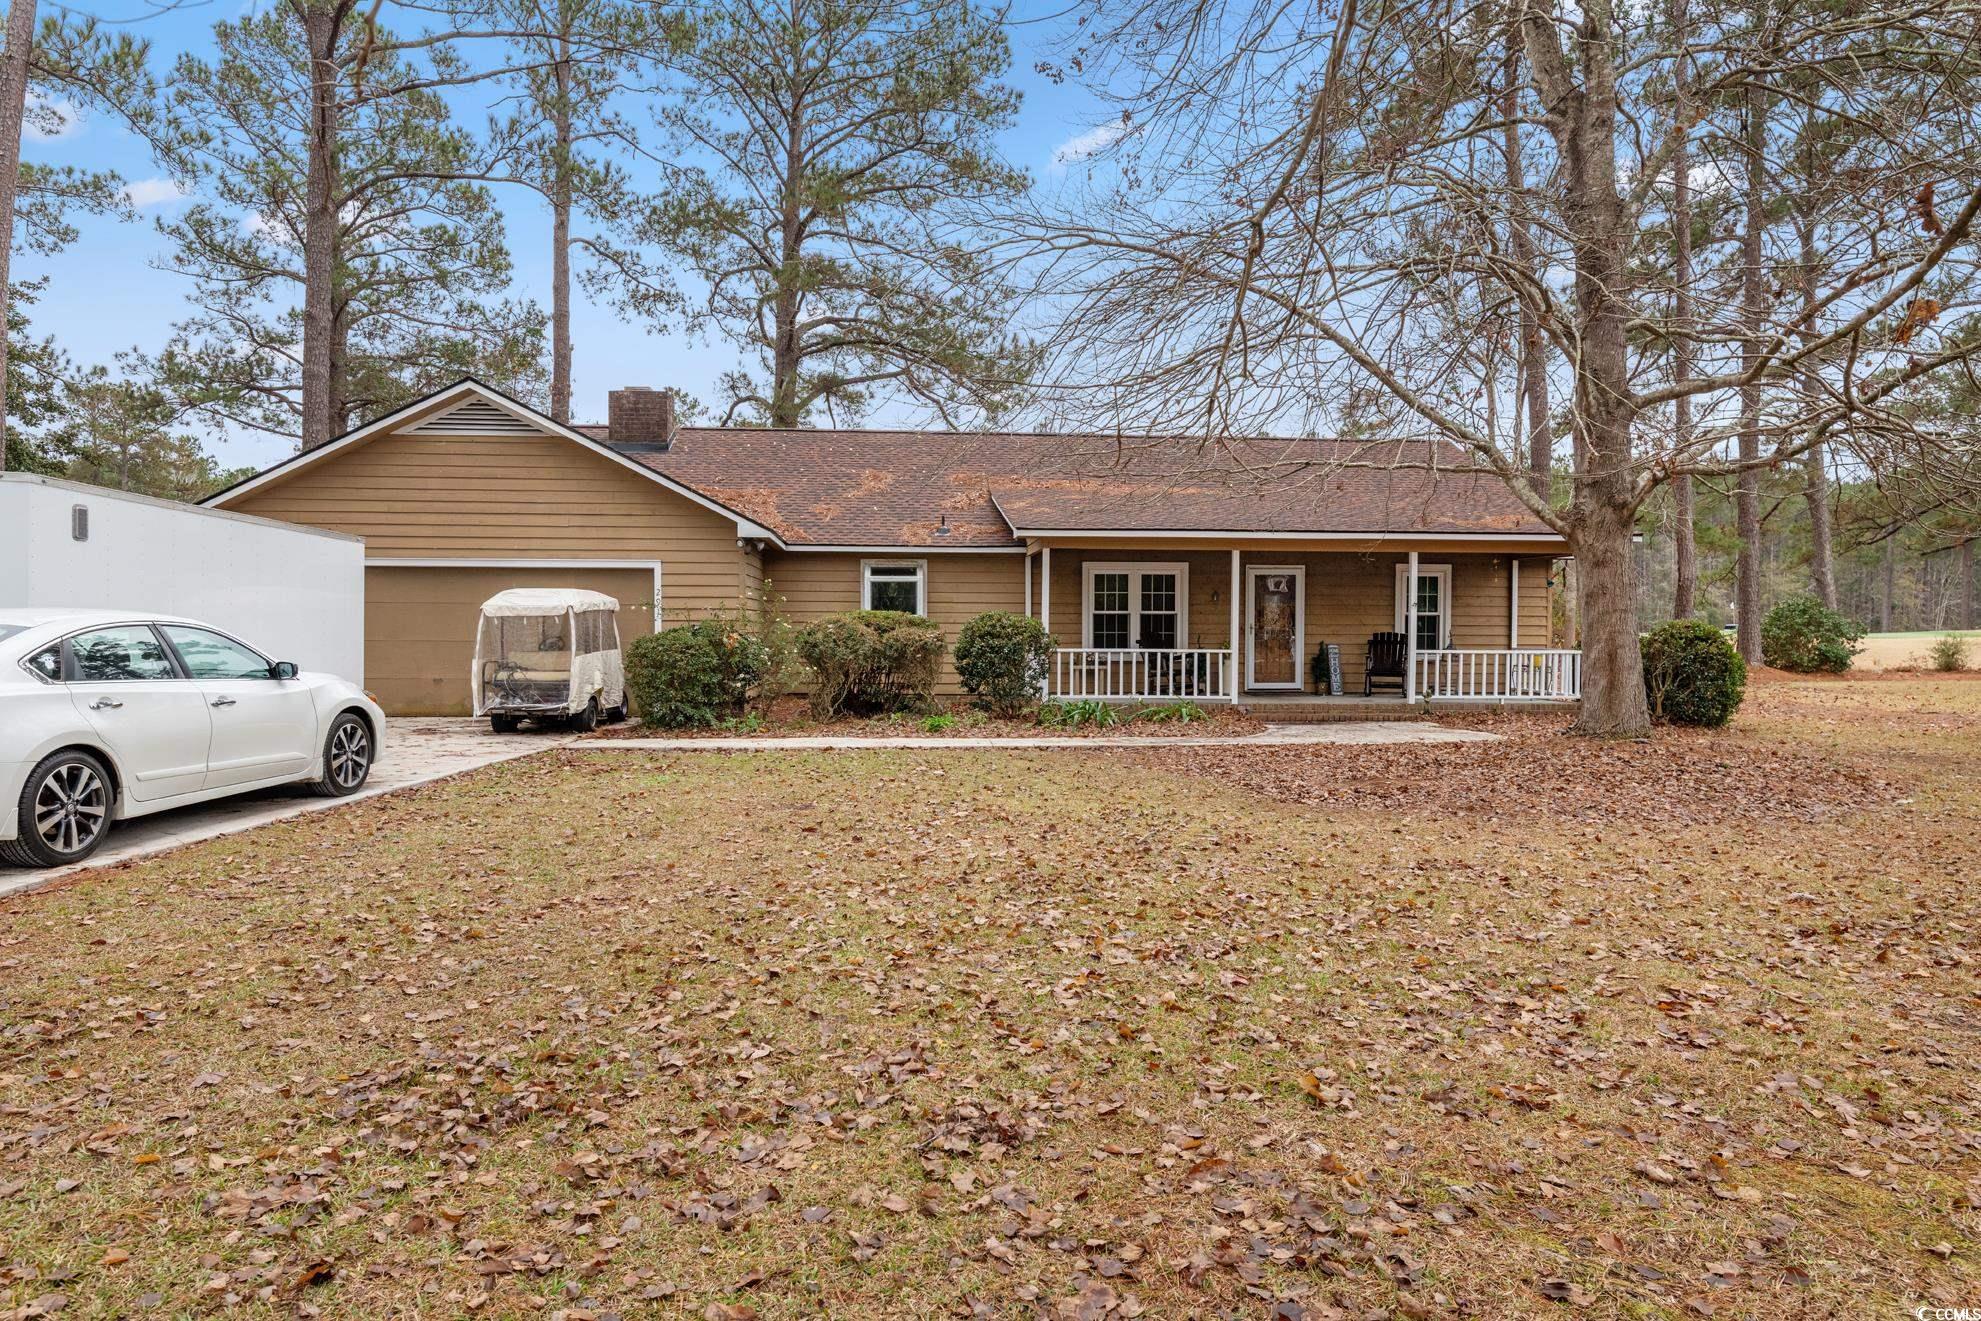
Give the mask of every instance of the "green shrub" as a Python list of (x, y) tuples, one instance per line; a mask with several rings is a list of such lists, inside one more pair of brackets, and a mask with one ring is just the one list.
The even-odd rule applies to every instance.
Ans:
[(1957, 634), (1949, 633), (1935, 640), (1928, 649), (1927, 656), (1929, 667), (1937, 672), (1957, 672), (1967, 669), (1968, 644), (1966, 639)]
[(1191, 723), (1210, 719), (1212, 714), (1190, 700), (1181, 700), (1170, 703), (1145, 708), (1139, 715), (1140, 719), (1158, 723)]
[(956, 645), (954, 663), (963, 688), (993, 713), (1004, 717), (1023, 713), (1037, 700), (1051, 662), (1053, 642), (1042, 623), (1025, 615), (990, 611), (965, 623)]
[(939, 734), (954, 728), (959, 724), (955, 716), (944, 713), (927, 715), (919, 723), (919, 727), (924, 733)]
[(1839, 673), (1847, 671), (1865, 633), (1861, 624), (1825, 607), (1813, 598), (1800, 596), (1784, 600), (1768, 612), (1762, 626), (1762, 649), (1766, 664), (1780, 669), (1804, 673), (1818, 672)]
[(1087, 725), (1104, 728), (1120, 724), (1119, 714), (1111, 704), (1095, 699), (1088, 699), (1074, 702), (1045, 702), (1039, 708), (1038, 723), (1049, 728), (1075, 728)]
[(798, 631), (796, 652), (813, 673), (812, 708), (822, 718), (844, 713), (864, 715), (925, 708), (930, 704), (945, 643), (937, 626), (920, 616), (894, 611), (854, 611), (823, 617)]
[(625, 648), (626, 683), (644, 724), (667, 728), (711, 726), (736, 715), (755, 696), (771, 671), (771, 651), (763, 640), (736, 620), (714, 617), (636, 638)]
[(1721, 630), (1699, 620), (1673, 620), (1653, 630), (1641, 639), (1644, 678), (1653, 719), (1665, 723), (1718, 727), (1728, 723), (1743, 699), (1747, 675), (1746, 665), (1731, 642)]

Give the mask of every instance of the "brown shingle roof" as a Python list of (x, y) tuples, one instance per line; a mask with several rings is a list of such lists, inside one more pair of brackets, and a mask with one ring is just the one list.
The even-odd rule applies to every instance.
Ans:
[[(1251, 439), (1208, 449), (1195, 440), (999, 433), (683, 428), (666, 451), (627, 451), (625, 455), (763, 524), (789, 544), (868, 546), (1004, 546), (1018, 544), (1011, 529), (1066, 531), (1091, 529), (1190, 532), (1548, 535), (1493, 474), (1470, 469), (1456, 447), (1410, 442)], [(582, 427), (585, 434), (604, 440), (604, 427)]]

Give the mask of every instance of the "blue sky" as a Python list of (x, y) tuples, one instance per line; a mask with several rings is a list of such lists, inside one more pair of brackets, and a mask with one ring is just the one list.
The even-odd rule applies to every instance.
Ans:
[[(186, 310), (187, 280), (163, 267), (168, 246), (155, 224), (185, 204), (141, 142), (105, 118), (84, 115), (54, 138), (29, 137), (22, 147), (26, 160), (118, 171), (128, 181), (137, 221), (85, 220), (80, 241), (52, 259), (22, 252), (15, 257), (16, 278), (48, 277), (48, 287), (30, 314), (36, 334), (53, 336), (81, 363), (108, 363), (121, 348), (161, 348)], [(726, 344), (695, 344), (626, 324), (608, 307), (591, 305), (578, 290), (573, 315), (575, 416), (582, 421), (604, 418), (606, 391), (622, 384), (672, 385), (713, 401), (718, 376), (734, 362)], [(1032, 70), (1060, 29), (1052, 16), (1062, 8), (1049, 3), (1020, 8), (1010, 28), (1013, 59), (1007, 80), (1025, 96), (1020, 116), (1002, 140), (1006, 157), (1048, 188), (1078, 166), (1064, 161), (1105, 140), (1109, 110), (1073, 82), (1057, 85)], [(539, 200), (517, 188), (500, 191), (516, 273), (515, 292), (549, 306), (548, 215)], [(210, 50), (212, 24), (242, 10), (233, 0), (217, 1), (132, 23), (128, 29), (149, 39), (161, 78), (180, 52)], [(290, 451), (284, 439), (241, 433), (208, 442), (222, 466), (267, 465)], [(110, 21), (150, 12), (135, 0), (109, 0), (91, 11)], [(478, 126), (483, 115), (464, 100), (461, 122)], [(875, 421), (912, 421), (914, 414), (880, 415)]]

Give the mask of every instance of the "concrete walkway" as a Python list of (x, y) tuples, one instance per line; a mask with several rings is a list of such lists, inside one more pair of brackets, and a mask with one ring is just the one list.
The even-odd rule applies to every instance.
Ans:
[(1500, 736), (1481, 731), (1443, 728), (1427, 722), (1379, 721), (1346, 721), (1303, 724), (1269, 724), (1260, 732), (1248, 735), (1192, 736), (1095, 735), (1091, 736), (960, 737), (866, 736), (710, 737), (694, 738), (638, 737), (586, 739), (575, 746), (584, 750), (739, 751), (894, 749), (1103, 749), (1114, 748), (1428, 744), (1497, 741)]
[(406, 717), (388, 719), (383, 755), (363, 791), (345, 798), (320, 798), (292, 786), (270, 789), (114, 823), (106, 844), (87, 860), (70, 867), (36, 871), (0, 868), (0, 898), (33, 889), (74, 872), (98, 868), (307, 813), (330, 809), (570, 743), (575, 736), (560, 732), (493, 735), (484, 720)]

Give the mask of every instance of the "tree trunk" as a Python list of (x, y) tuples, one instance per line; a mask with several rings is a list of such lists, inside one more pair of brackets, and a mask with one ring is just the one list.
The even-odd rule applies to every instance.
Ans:
[[(1824, 606), (1835, 611), (1838, 602), (1825, 448), (1820, 442), (1810, 448), (1805, 457), (1805, 495), (1810, 526), (1810, 574), (1813, 594)], [(1813, 219), (1805, 216), (1798, 221), (1803, 309), (1799, 324), (1803, 335), (1816, 335), (1818, 288), (1816, 267), (1819, 259)], [(1821, 387), (1813, 364), (1802, 372), (1803, 393), (1811, 411), (1819, 407)], [(1815, 164), (1811, 148), (1805, 147), (1804, 188), (1815, 187)]]
[(319, 0), (300, 0), (311, 75), (311, 96), (304, 217), (304, 279), (301, 449), (309, 450), (328, 442), (335, 433), (338, 408), (333, 396), (334, 281), (337, 262), (337, 145), (341, 75), (335, 54), (343, 11)]
[(1581, 632), (1583, 699), (1576, 732), (1607, 737), (1639, 737), (1649, 733), (1650, 723), (1643, 675), (1632, 559), (1632, 521), (1627, 511), (1599, 505), (1569, 538), (1576, 565), (1576, 606)]
[(790, 118), (786, 151), (786, 173), (782, 181), (780, 253), (781, 263), (773, 306), (772, 384), (770, 426), (795, 429), (802, 419), (799, 401), (801, 366), (798, 323), (801, 307), (798, 285), (802, 255), (800, 220), (802, 175), (801, 158), (802, 148), (800, 118), (795, 109)]
[(1969, 539), (1963, 541), (1960, 546), (1961, 590), (1961, 629), (1966, 630), (1976, 629), (1977, 605), (1974, 541)]
[[(1526, 409), (1527, 452), (1526, 463), (1533, 489), (1544, 501), (1550, 494), (1553, 445), (1545, 342), (1536, 301), (1523, 294), (1519, 299), (1519, 339), (1518, 372), (1520, 404)], [(1505, 62), (1506, 72), (1504, 150), (1509, 200), (1509, 242), (1516, 266), (1523, 272), (1536, 271), (1535, 248), (1525, 212), (1526, 188), (1518, 121), (1518, 52), (1509, 50)]]
[[(1673, 478), (1673, 530), (1675, 571), (1672, 612), (1675, 619), (1687, 619), (1695, 615), (1698, 573), (1695, 526), (1696, 518), (1696, 504), (1692, 478), (1689, 474)], [(1680, 400), (1677, 406), (1689, 413), (1688, 401)]]
[[(1566, 533), (1576, 561), (1578, 610), (1583, 650), (1583, 695), (1576, 732), (1603, 737), (1637, 737), (1650, 733), (1650, 717), (1643, 679), (1631, 548), (1635, 509), (1629, 367), (1631, 310), (1618, 294), (1629, 287), (1630, 243), (1618, 190), (1616, 143), (1618, 110), (1614, 64), (1614, 18), (1606, 5), (1590, 4), (1582, 48), (1582, 85), (1549, 107), (1549, 124), (1562, 158), (1564, 228), (1573, 252), (1575, 311), (1580, 352), (1575, 364), (1575, 487)], [(1552, 27), (1529, 20), (1529, 58), (1550, 58), (1549, 78), (1559, 82), (1565, 73)]]
[(358, 402), (350, 398), (350, 390), (347, 309), (342, 298), (337, 296), (333, 282), (332, 332), (330, 337), (328, 410), (331, 421), (331, 435), (338, 435), (349, 428), (351, 411)]
[(1883, 566), (1879, 632), (1892, 632), (1895, 579), (1896, 536), (1887, 536), (1883, 546)]
[(789, 12), (789, 44), (786, 51), (789, 102), (785, 106), (784, 174), (778, 182), (780, 207), (779, 268), (773, 306), (772, 374), (769, 421), (772, 427), (796, 428), (801, 422), (800, 383), (802, 360), (799, 327), (802, 305), (799, 288), (803, 250), (802, 206), (804, 202), (806, 110), (803, 88), (806, 76), (805, 27), (797, 0), (792, 0)]
[(552, 418), (565, 426), (570, 423), (572, 354), (570, 292), (570, 234), (573, 197), (573, 138), (571, 104), (571, 54), (569, 38), (560, 34), (558, 61), (554, 70), (557, 97), (553, 112), (555, 137), (552, 190), (553, 229), (552, 358), (550, 409)]
[(1811, 582), (1814, 595), (1823, 605), (1833, 610), (1837, 609), (1838, 597), (1835, 577), (1832, 527), (1824, 445), (1811, 446), (1805, 457), (1805, 498), (1808, 508), (1811, 541), (1810, 562)]
[[(1694, 347), (1692, 339), (1692, 214), (1690, 180), (1689, 68), (1686, 56), (1681, 54), (1675, 67), (1675, 115), (1678, 135), (1672, 159), (1673, 183), (1672, 223), (1674, 248), (1673, 380), (1681, 384), (1691, 379)], [(1672, 478), (1675, 576), (1673, 602), (1673, 618), (1688, 619), (1696, 612), (1697, 566), (1693, 480), (1688, 472)], [(1694, 433), (1691, 397), (1683, 394), (1674, 401), (1674, 455), (1682, 462), (1689, 459)], [(1687, 18), (1685, 0), (1673, 0), (1671, 16), (1675, 44), (1682, 53), (1686, 48)]]
[(10, 314), (11, 310), (10, 263), (18, 185), (21, 141), (38, 0), (12, 0), (8, 15), (4, 51), (0, 51), (0, 472), (6, 468), (7, 382)]
[[(1738, 646), (1743, 658), (1755, 666), (1762, 662), (1761, 634), (1762, 614), (1760, 488), (1761, 411), (1762, 391), (1758, 380), (1741, 386), (1738, 452), (1742, 466), (1736, 484), (1736, 615)], [(1745, 102), (1746, 211), (1742, 242), (1743, 289), (1742, 293), (1743, 371), (1754, 371), (1762, 352), (1760, 339), (1766, 296), (1763, 263), (1764, 190), (1765, 182), (1763, 151), (1765, 92), (1758, 84), (1749, 84)]]

